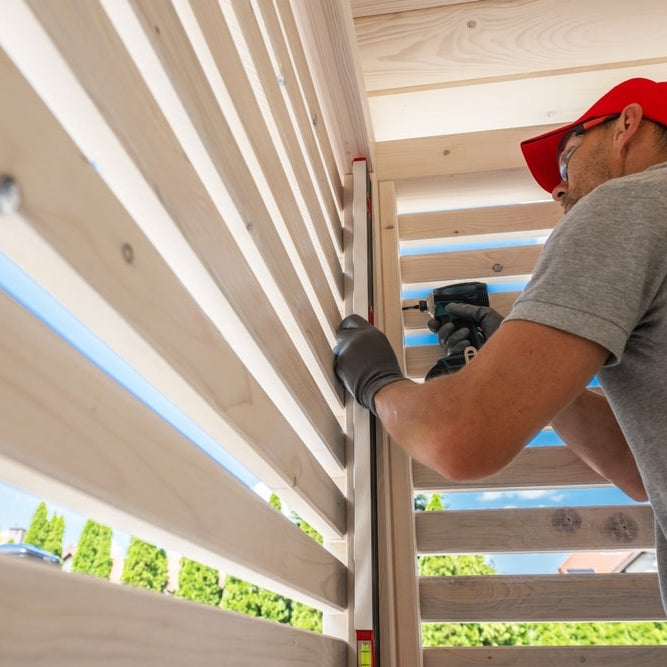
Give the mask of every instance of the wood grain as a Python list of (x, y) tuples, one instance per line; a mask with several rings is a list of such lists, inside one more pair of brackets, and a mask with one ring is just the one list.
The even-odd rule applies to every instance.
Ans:
[(579, 550), (655, 549), (654, 521), (652, 509), (649, 505), (635, 506), (530, 508), (431, 512), (419, 512), (415, 515), (418, 553), (492, 553), (565, 552)]
[(519, 576), (509, 575), (430, 577), (420, 579), (421, 618), (423, 622), (524, 622), (665, 620), (665, 612), (661, 604), (657, 573), (626, 574), (541, 575)]
[[(319, 667), (339, 667), (346, 664), (347, 644), (339, 640), (209, 606), (133, 588), (111, 584), (85, 575), (64, 573), (49, 566), (3, 557), (0, 567), (0, 580), (5, 608), (0, 636), (0, 651), (6, 664), (26, 667), (113, 667), (121, 664), (125, 667), (181, 667), (185, 665), (216, 667), (224, 663), (235, 667), (315, 665)], [(35, 604), (35, 591), (40, 591), (39, 604)]]

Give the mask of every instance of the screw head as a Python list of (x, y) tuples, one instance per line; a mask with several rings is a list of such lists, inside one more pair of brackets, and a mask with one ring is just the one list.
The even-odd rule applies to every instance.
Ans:
[(21, 202), (21, 195), (19, 187), (16, 181), (11, 176), (0, 176), (0, 215), (13, 213), (17, 210)]

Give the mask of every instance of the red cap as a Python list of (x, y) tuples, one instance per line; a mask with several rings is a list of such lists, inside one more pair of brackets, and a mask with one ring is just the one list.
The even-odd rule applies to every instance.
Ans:
[(561, 182), (558, 166), (558, 148), (563, 138), (576, 126), (592, 119), (619, 113), (629, 104), (636, 103), (642, 105), (643, 117), (667, 126), (667, 82), (656, 82), (643, 78), (633, 78), (617, 85), (600, 99), (578, 119), (567, 125), (522, 142), (521, 149), (530, 170), (537, 183), (549, 193)]

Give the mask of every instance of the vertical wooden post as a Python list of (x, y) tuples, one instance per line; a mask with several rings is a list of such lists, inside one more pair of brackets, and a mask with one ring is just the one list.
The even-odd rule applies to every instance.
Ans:
[[(416, 552), (411, 471), (411, 461), (407, 454), (381, 430), (378, 440), (378, 495), (380, 598), (380, 653), (383, 667), (422, 666), (422, 660), (416, 563)], [(395, 186), (393, 182), (381, 182), (379, 186), (379, 216), (376, 216), (375, 281), (376, 325), (386, 333), (405, 369), (400, 289), (401, 285), (398, 250), (398, 225)]]

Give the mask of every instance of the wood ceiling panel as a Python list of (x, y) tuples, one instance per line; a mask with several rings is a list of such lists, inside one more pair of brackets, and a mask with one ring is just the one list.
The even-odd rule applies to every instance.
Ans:
[(380, 14), (393, 13), (436, 7), (467, 3), (472, 2), (478, 2), (481, 0), (351, 0), (351, 6), (354, 17), (369, 16)]
[(472, 82), (467, 85), (456, 85), (424, 90), (410, 89), (382, 95), (371, 95), (368, 99), (376, 142), (380, 142), (415, 137), (423, 137), (520, 127), (527, 128), (527, 137), (531, 136), (531, 126), (566, 123), (576, 118), (598, 98), (619, 82), (629, 78), (641, 76), (657, 80), (665, 80), (667, 72), (667, 40), (663, 58), (653, 63), (635, 63), (618, 66), (612, 63), (594, 70), (491, 82)]
[(554, 124), (528, 128), (517, 128), (427, 137), (413, 138), (384, 142), (376, 144), (376, 169), (378, 180), (398, 180), (443, 174), (456, 174), (483, 171), (524, 168), (525, 164), (520, 148), (520, 141), (555, 128)]
[(461, 4), (359, 18), (355, 22), (362, 66), (368, 91), (386, 91), (415, 86), (436, 86), (452, 82), (530, 76), (535, 74), (598, 67), (612, 62), (623, 63), (663, 58), (667, 48), (667, 5), (661, 0), (636, 0), (631, 4), (619, 4), (610, 12), (608, 0), (564, 0), (557, 4), (549, 0), (489, 0), (484, 2)]

